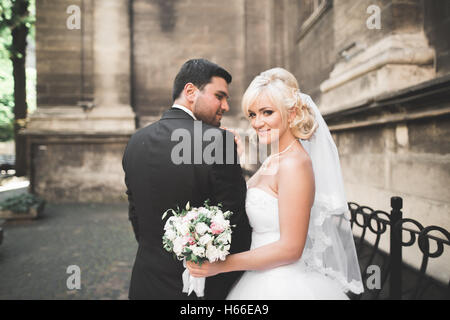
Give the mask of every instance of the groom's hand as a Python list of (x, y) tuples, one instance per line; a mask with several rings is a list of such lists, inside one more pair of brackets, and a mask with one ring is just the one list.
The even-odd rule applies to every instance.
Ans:
[(207, 261), (203, 262), (201, 266), (198, 264), (191, 261), (187, 261), (186, 265), (190, 273), (193, 277), (202, 278), (210, 277), (216, 275), (221, 272), (221, 265), (224, 263), (220, 261), (213, 263), (211, 263)]

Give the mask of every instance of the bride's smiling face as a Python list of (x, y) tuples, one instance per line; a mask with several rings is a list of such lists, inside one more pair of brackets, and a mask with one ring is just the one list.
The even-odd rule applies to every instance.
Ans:
[(248, 108), (248, 116), (252, 126), (259, 138), (259, 142), (262, 144), (270, 144), (277, 140), (285, 133), (288, 128), (283, 123), (283, 118), (279, 109), (263, 94)]

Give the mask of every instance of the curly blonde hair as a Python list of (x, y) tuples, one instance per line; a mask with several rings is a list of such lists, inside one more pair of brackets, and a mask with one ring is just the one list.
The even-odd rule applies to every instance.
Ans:
[(283, 125), (287, 125), (289, 112), (294, 107), (296, 115), (289, 126), (292, 133), (297, 138), (306, 140), (310, 138), (316, 130), (318, 125), (315, 119), (315, 114), (307, 104), (303, 103), (297, 81), (293, 75), (288, 71), (282, 68), (274, 68), (263, 72), (254, 78), (244, 94), (242, 101), (242, 107), (244, 114), (248, 115), (248, 110), (263, 94), (280, 110), (283, 121)]

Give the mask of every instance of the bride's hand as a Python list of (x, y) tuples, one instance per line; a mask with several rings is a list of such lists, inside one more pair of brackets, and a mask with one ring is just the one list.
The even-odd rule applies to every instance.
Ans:
[(237, 132), (236, 131), (236, 130), (231, 129), (224, 127), (220, 127), (223, 129), (231, 132), (232, 134), (233, 132), (235, 143), (236, 141), (237, 148), (237, 152), (239, 157), (241, 157), (244, 150), (244, 149), (241, 138)]
[(220, 267), (222, 263), (221, 261), (215, 262), (216, 263), (211, 263), (208, 261), (203, 262), (201, 266), (198, 264), (191, 261), (187, 261), (186, 265), (189, 270), (190, 274), (194, 277), (200, 278), (203, 277), (208, 277), (216, 275), (221, 272), (221, 268)]

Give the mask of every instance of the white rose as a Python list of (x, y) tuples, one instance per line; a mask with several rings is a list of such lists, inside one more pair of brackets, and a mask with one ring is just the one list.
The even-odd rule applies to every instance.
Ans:
[(216, 240), (221, 243), (223, 244), (230, 243), (231, 241), (231, 234), (228, 232), (224, 232), (218, 236)]
[(188, 221), (195, 220), (198, 216), (198, 212), (193, 210), (191, 211), (190, 211), (183, 217), (183, 221)]
[(226, 229), (228, 228), (230, 224), (228, 220), (224, 219), (223, 215), (221, 214), (214, 216), (211, 220), (211, 222), (214, 222), (216, 226), (218, 226), (222, 229)]
[(183, 237), (177, 237), (173, 242), (173, 249), (174, 253), (178, 256), (180, 256), (183, 250), (185, 243)]
[(218, 250), (219, 258), (219, 259), (223, 261), (227, 258), (226, 257), (229, 253), (230, 246), (228, 245), (229, 246), (225, 246), (223, 250)]
[(195, 256), (202, 258), (205, 257), (205, 248), (196, 246), (190, 246), (190, 248)]
[(224, 219), (223, 212), (221, 210), (217, 210), (214, 215), (213, 220), (214, 218), (217, 219)]
[(203, 236), (199, 238), (198, 243), (203, 246), (205, 246), (213, 240), (213, 237), (209, 234), (204, 234)]
[(214, 245), (210, 244), (207, 246), (206, 253), (206, 258), (212, 263), (218, 260), (220, 256), (220, 252), (219, 251)]
[(196, 232), (200, 235), (206, 234), (205, 233), (210, 231), (210, 229), (205, 223), (201, 222), (202, 223), (198, 223), (195, 228)]
[(201, 207), (198, 209), (198, 213), (201, 214), (202, 214), (209, 218), (211, 217), (211, 212), (207, 209), (203, 207)]
[(172, 229), (168, 229), (165, 233), (166, 236), (168, 240), (173, 241), (176, 237), (177, 236), (175, 231)]
[(189, 234), (189, 223), (187, 222), (176, 223), (176, 229), (181, 235), (185, 235)]
[(171, 222), (176, 223), (177, 219), (177, 217), (173, 216), (171, 216), (166, 222), (165, 227), (164, 225), (164, 230), (168, 230), (168, 229), (172, 228), (172, 226)]

